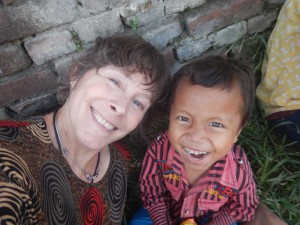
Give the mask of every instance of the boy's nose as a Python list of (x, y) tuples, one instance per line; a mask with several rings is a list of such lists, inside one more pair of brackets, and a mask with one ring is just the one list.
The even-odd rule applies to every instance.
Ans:
[(191, 136), (194, 141), (200, 141), (205, 139), (206, 135), (205, 131), (203, 126), (193, 126), (193, 127), (190, 133)]

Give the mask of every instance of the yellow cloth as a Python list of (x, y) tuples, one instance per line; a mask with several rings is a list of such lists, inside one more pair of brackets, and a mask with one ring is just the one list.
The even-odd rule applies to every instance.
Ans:
[(289, 110), (300, 109), (300, 0), (286, 0), (280, 12), (274, 29), (269, 39), (267, 49), (267, 54), (264, 60), (262, 70), (263, 78), (257, 89), (257, 96), (261, 103), (266, 116), (276, 112)]

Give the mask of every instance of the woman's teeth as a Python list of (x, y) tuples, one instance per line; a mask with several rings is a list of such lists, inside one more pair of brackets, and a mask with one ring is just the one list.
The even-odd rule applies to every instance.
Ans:
[(114, 126), (109, 123), (94, 110), (92, 110), (92, 113), (96, 120), (107, 129), (109, 130), (113, 130), (114, 128)]

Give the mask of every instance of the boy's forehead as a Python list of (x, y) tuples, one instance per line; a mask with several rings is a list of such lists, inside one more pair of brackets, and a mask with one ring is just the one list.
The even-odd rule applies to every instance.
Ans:
[[(203, 100), (209, 104), (221, 99), (223, 100), (223, 103), (227, 102), (227, 105), (239, 105), (240, 110), (238, 111), (243, 114), (244, 103), (243, 98), (239, 84), (234, 84), (231, 89), (226, 89), (217, 86), (213, 87), (205, 87), (204, 85), (196, 84), (191, 83), (188, 79), (182, 79), (180, 82), (179, 80), (176, 90), (173, 103), (174, 105), (174, 101), (183, 103), (191, 101), (192, 99), (194, 100), (193, 107), (196, 108), (198, 103), (203, 103)], [(216, 108), (220, 105), (215, 105)]]

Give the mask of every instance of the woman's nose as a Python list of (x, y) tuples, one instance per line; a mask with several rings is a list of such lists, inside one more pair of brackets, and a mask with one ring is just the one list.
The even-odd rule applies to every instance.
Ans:
[(128, 102), (129, 101), (125, 99), (127, 98), (122, 97), (118, 99), (116, 99), (116, 100), (109, 103), (109, 106), (110, 110), (112, 113), (120, 115), (126, 113)]

